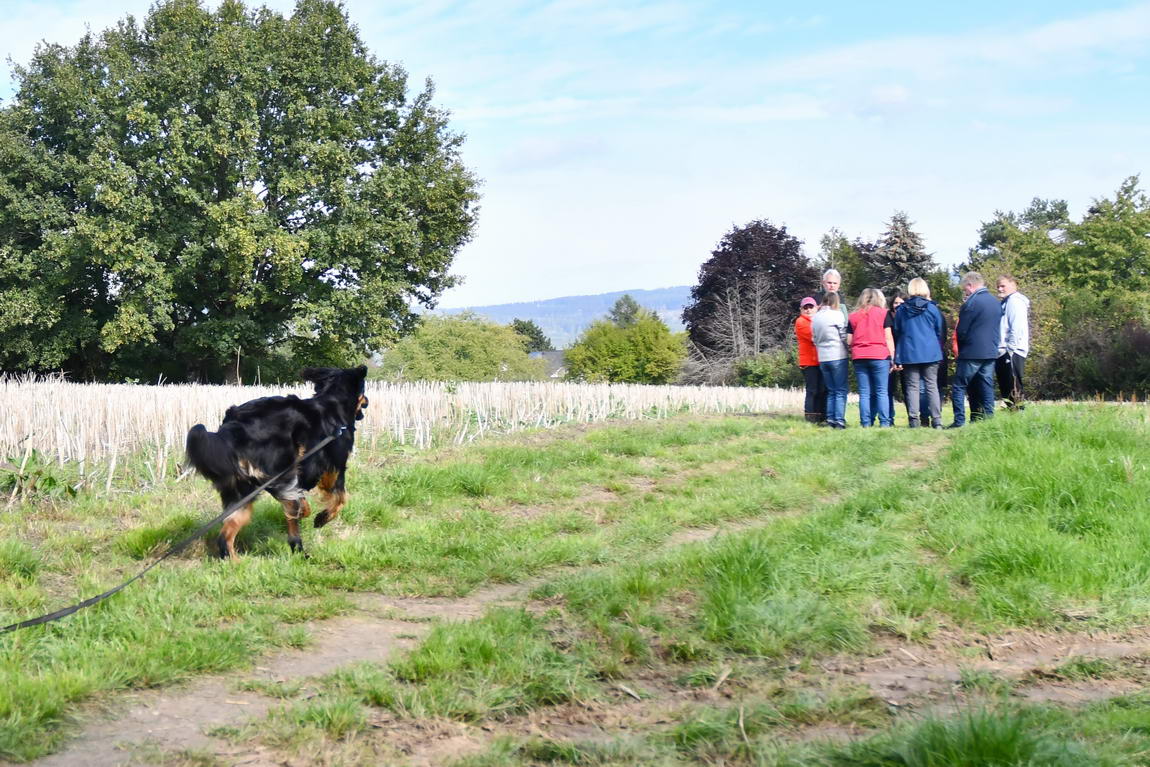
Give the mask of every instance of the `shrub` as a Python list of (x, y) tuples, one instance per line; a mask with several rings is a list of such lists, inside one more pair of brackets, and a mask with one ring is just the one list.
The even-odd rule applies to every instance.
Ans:
[(736, 378), (739, 385), (763, 387), (802, 387), (804, 382), (794, 348), (782, 348), (739, 360), (736, 364)]
[(599, 321), (592, 324), (566, 353), (569, 379), (594, 382), (666, 384), (676, 377), (686, 354), (684, 334), (673, 334), (664, 322), (652, 313), (644, 310), (625, 327), (608, 321)]
[(448, 317), (426, 316), (413, 334), (403, 339), (384, 354), (381, 372), (383, 378), (393, 380), (480, 381), (506, 381), (539, 380), (544, 377), (544, 360), (529, 358), (523, 337), (509, 327), (487, 321), (476, 315), (466, 313)]

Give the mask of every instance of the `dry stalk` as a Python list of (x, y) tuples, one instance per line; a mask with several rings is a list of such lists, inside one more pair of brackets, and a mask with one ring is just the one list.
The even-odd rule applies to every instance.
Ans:
[[(367, 393), (371, 403), (358, 427), (360, 449), (388, 448), (396, 444), (426, 449), (438, 443), (467, 443), (482, 435), (574, 423), (591, 423), (610, 419), (647, 420), (682, 413), (705, 414), (794, 411), (802, 408), (802, 393), (794, 390), (733, 387), (619, 385), (542, 382), (503, 383), (369, 382)], [(303, 386), (252, 386), (77, 384), (55, 379), (0, 378), (0, 457), (11, 456), (22, 448), (35, 449), (47, 462), (82, 462), (88, 473), (108, 462), (108, 488), (120, 453), (140, 453), (153, 480), (166, 477), (168, 455), (182, 454), (184, 437), (191, 426), (200, 422), (214, 430), (229, 406), (261, 396), (293, 394), (307, 398), (312, 392)]]

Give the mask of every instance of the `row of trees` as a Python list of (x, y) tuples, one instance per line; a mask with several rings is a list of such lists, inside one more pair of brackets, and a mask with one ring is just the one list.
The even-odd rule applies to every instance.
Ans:
[(689, 337), (690, 356), (683, 371), (683, 381), (703, 383), (792, 384), (800, 380), (794, 359), (792, 330), (799, 298), (817, 292), (822, 272), (834, 267), (843, 275), (842, 291), (851, 296), (866, 287), (879, 287), (888, 292), (905, 285), (914, 276), (925, 276), (939, 295), (950, 302), (958, 295), (948, 274), (935, 263), (904, 212), (896, 212), (877, 241), (849, 240), (835, 229), (822, 238), (820, 254), (813, 260), (804, 253), (802, 241), (767, 220), (757, 220), (729, 231), (699, 270), (699, 280), (682, 315)]
[(1079, 220), (1071, 217), (1065, 200), (1035, 198), (1023, 212), (998, 212), (981, 226), (966, 261), (949, 272), (937, 266), (905, 214), (898, 211), (877, 241), (849, 240), (835, 229), (822, 238), (818, 257), (807, 260), (798, 239), (765, 220), (753, 221), (726, 234), (703, 267), (683, 316), (688, 329), (690, 353), (681, 381), (794, 386), (800, 384), (791, 329), (800, 297), (815, 293), (822, 272), (833, 267), (842, 274), (842, 292), (850, 298), (866, 287), (879, 287), (889, 295), (916, 276), (927, 278), (934, 299), (953, 320), (962, 301), (955, 277), (968, 270), (979, 270), (992, 286), (1000, 275), (1011, 274), (1031, 301), (1032, 348), (1028, 368), (1028, 389), (1037, 395), (1051, 397), (1107, 396), (1150, 396), (1150, 201), (1135, 176), (1126, 179), (1111, 198), (1098, 198)]
[[(540, 380), (547, 374), (548, 362), (534, 352), (554, 351), (550, 341), (535, 321), (516, 319), (506, 327), (470, 313), (451, 316), (426, 316), (413, 332), (385, 351), (376, 376), (388, 380), (461, 380), (478, 381)], [(684, 334), (674, 334), (657, 315), (642, 307), (628, 294), (615, 303), (605, 319), (593, 323), (561, 358), (567, 380), (661, 384), (675, 381), (686, 353)]]
[[(580, 380), (661, 383), (740, 383), (746, 385), (800, 385), (792, 329), (799, 297), (816, 292), (822, 272), (833, 267), (843, 275), (842, 292), (850, 298), (866, 287), (878, 287), (890, 294), (918, 275), (929, 281), (935, 301), (954, 319), (962, 300), (955, 277), (967, 270), (980, 270), (991, 286), (1002, 274), (1011, 274), (1031, 300), (1032, 347), (1028, 369), (1028, 389), (1039, 396), (1148, 395), (1150, 387), (1150, 200), (1139, 188), (1138, 177), (1130, 177), (1111, 198), (1099, 198), (1078, 221), (1071, 217), (1066, 201), (1035, 199), (1023, 212), (998, 212), (981, 226), (966, 261), (949, 273), (936, 265), (905, 213), (897, 212), (877, 241), (849, 240), (835, 229), (822, 238), (817, 257), (807, 258), (797, 237), (763, 219), (728, 231), (702, 267), (683, 317), (688, 333), (674, 335), (660, 319), (625, 295), (604, 319), (593, 324), (566, 354), (568, 377)], [(519, 345), (533, 334), (520, 327)], [(503, 362), (502, 377), (516, 368)]]

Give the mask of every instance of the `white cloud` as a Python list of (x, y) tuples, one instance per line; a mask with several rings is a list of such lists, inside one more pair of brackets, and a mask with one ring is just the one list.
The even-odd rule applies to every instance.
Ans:
[(1114, 53), (1150, 40), (1150, 3), (1052, 22), (1031, 29), (1012, 32), (984, 31), (951, 35), (920, 36), (868, 41), (769, 63), (756, 72), (757, 80), (792, 83), (796, 80), (854, 79), (872, 76), (877, 73), (900, 72), (916, 79), (929, 79), (962, 72), (973, 65), (1008, 64), (1033, 68), (1077, 54), (1103, 54)]

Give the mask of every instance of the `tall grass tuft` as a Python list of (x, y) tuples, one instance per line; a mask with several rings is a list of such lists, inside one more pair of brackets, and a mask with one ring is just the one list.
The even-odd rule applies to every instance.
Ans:
[(881, 736), (860, 745), (847, 747), (827, 760), (837, 767), (1086, 767), (1105, 764), (1080, 745), (1045, 730), (1040, 723), (1023, 711), (987, 709), (970, 711), (950, 719), (929, 718), (914, 726)]

